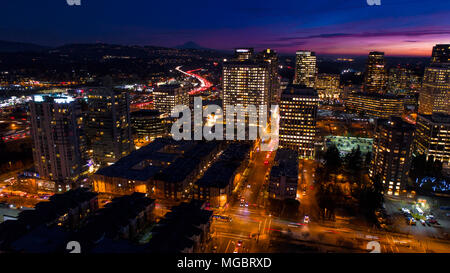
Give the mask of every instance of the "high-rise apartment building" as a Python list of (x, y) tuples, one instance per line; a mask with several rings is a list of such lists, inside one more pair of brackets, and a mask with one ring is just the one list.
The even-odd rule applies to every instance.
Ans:
[(281, 94), (280, 108), (279, 141), (280, 148), (289, 148), (298, 151), (299, 156), (302, 158), (314, 158), (316, 130), (316, 123), (319, 98), (317, 92), (311, 88), (307, 88), (302, 85), (289, 85)]
[(295, 73), (294, 84), (301, 84), (311, 88), (315, 86), (315, 83), (317, 75), (317, 60), (315, 52), (301, 50), (296, 52), (296, 62)]
[(421, 154), (425, 154), (427, 158), (432, 157), (436, 160), (442, 161), (443, 166), (443, 170), (450, 175), (450, 115), (435, 113), (432, 115), (418, 115), (416, 126), (415, 148), (417, 153)]
[(240, 61), (235, 61), (225, 62), (223, 65), (223, 91), (222, 95), (224, 112), (224, 118), (230, 110), (230, 106), (233, 107), (239, 105), (246, 107), (253, 105), (258, 111), (260, 106), (266, 106), (269, 111), (271, 77), (270, 74), (271, 71), (267, 62), (255, 60)]
[(373, 146), (371, 166), (369, 172), (369, 176), (373, 179), (378, 175), (385, 188), (385, 193), (392, 195), (401, 195), (405, 189), (411, 164), (412, 146), (414, 138), (415, 126), (405, 122), (400, 117), (393, 117), (389, 119), (379, 119), (376, 126)]
[(383, 94), (386, 90), (386, 84), (387, 78), (385, 68), (385, 61), (383, 52), (370, 52), (366, 65), (366, 69), (364, 77), (364, 91), (368, 93), (378, 93)]
[(422, 87), (419, 94), (419, 113), (425, 115), (430, 115), (434, 113), (441, 113), (450, 114), (450, 67), (440, 66), (441, 67), (436, 66), (434, 67), (426, 67)]
[(266, 49), (260, 53), (260, 57), (263, 61), (267, 62), (269, 66), (270, 86), (270, 100), (271, 104), (278, 104), (281, 89), (280, 85), (280, 81), (278, 73), (278, 56), (276, 52), (274, 50), (270, 49)]
[(83, 131), (83, 119), (80, 104), (71, 97), (63, 95), (35, 95), (29, 105), (30, 109), (31, 133), (33, 141), (33, 156), (35, 168), (41, 179), (49, 180), (54, 182), (54, 188), (55, 192), (66, 191), (78, 186), (80, 181), (84, 178), (88, 169), (88, 160), (86, 150), (86, 138)]
[(111, 164), (130, 153), (134, 148), (131, 130), (130, 113), (130, 100), (129, 95), (126, 91), (116, 90), (109, 87), (100, 87), (96, 88), (90, 88), (87, 92), (86, 131), (89, 139), (93, 157), (95, 163), (102, 166)]

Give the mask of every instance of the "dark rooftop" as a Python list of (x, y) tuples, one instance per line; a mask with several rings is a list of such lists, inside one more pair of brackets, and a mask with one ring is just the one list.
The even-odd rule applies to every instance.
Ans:
[(238, 169), (251, 147), (250, 144), (242, 143), (231, 143), (220, 156), (214, 164), (204, 173), (203, 177), (196, 182), (196, 184), (202, 187), (208, 187), (225, 188), (228, 184), (230, 180), (234, 175), (236, 170)]
[(282, 93), (282, 97), (284, 95), (288, 95), (307, 96), (311, 97), (309, 96), (317, 97), (318, 95), (317, 91), (315, 89), (306, 87), (305, 85), (297, 84), (289, 84), (286, 88)]
[(149, 109), (143, 109), (141, 110), (135, 111), (130, 113), (131, 118), (146, 117), (158, 117), (162, 114), (157, 110)]
[(194, 243), (190, 238), (193, 236), (197, 236), (201, 234), (200, 226), (209, 222), (214, 212), (201, 209), (204, 203), (196, 200), (189, 203), (183, 203), (178, 206), (172, 208), (172, 211), (166, 214), (165, 216), (152, 231), (153, 235), (150, 241), (148, 250), (151, 252), (164, 253), (177, 253), (183, 250), (183, 249), (192, 247)]
[(104, 237), (115, 239), (119, 232), (120, 228), (126, 226), (131, 219), (135, 219), (139, 213), (145, 210), (148, 206), (152, 204), (155, 200), (145, 197), (145, 194), (141, 193), (132, 193), (134, 194), (118, 197), (112, 200), (112, 202), (107, 204), (104, 208), (97, 211), (87, 219), (84, 227), (80, 229), (78, 236), (81, 240), (85, 240), (89, 243), (95, 242)]
[(158, 180), (175, 183), (183, 181), (192, 171), (193, 169), (197, 168), (200, 163), (201, 159), (210, 154), (215, 149), (218, 147), (219, 143), (215, 141), (196, 141), (194, 146), (183, 154), (183, 156), (178, 158), (171, 164), (166, 168), (159, 173), (155, 175), (155, 179)]
[(194, 147), (194, 141), (176, 141), (170, 138), (158, 138), (151, 143), (139, 149), (124, 157), (112, 165), (101, 169), (95, 173), (109, 177), (119, 177), (131, 180), (146, 181), (165, 168), (149, 161), (156, 161), (170, 163), (175, 161), (182, 154)]
[(393, 116), (389, 119), (381, 119), (377, 120), (377, 124), (385, 127), (389, 127), (397, 130), (410, 131), (415, 131), (416, 127), (413, 125), (402, 120), (402, 118)]
[(371, 93), (356, 92), (356, 93), (349, 94), (349, 96), (353, 96), (366, 97), (372, 98), (389, 99), (402, 99), (406, 97), (403, 95), (390, 94), (390, 93), (387, 94)]
[(274, 165), (271, 170), (270, 175), (272, 177), (277, 177), (284, 176), (292, 178), (298, 178), (298, 152), (290, 149), (283, 148), (277, 150), (274, 162)]
[(442, 113), (433, 113), (433, 115), (419, 115), (419, 117), (421, 117), (433, 122), (433, 123), (446, 124), (450, 124), (450, 115)]

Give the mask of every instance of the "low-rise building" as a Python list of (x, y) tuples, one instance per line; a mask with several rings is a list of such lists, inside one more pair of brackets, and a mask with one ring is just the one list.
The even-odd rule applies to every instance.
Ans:
[(155, 187), (155, 196), (158, 198), (162, 198), (176, 200), (190, 199), (194, 183), (203, 172), (211, 160), (221, 149), (221, 143), (214, 141), (194, 141), (194, 146), (171, 164), (160, 172), (155, 175), (153, 179)]
[(221, 143), (213, 141), (209, 142), (203, 141), (176, 141), (170, 138), (158, 138), (151, 143), (130, 154), (112, 165), (98, 170), (91, 178), (94, 190), (101, 193), (118, 194), (123, 195), (135, 192), (147, 193), (158, 198), (168, 198), (176, 200), (180, 200), (184, 198), (188, 198), (194, 182), (213, 156), (220, 151)]
[(367, 93), (353, 93), (348, 95), (348, 97), (345, 103), (347, 109), (353, 112), (356, 112), (360, 114), (369, 116), (375, 118), (388, 118), (391, 116), (399, 116), (403, 115), (405, 98), (406, 97), (389, 94)]
[(210, 237), (210, 230), (213, 212), (208, 210), (204, 210), (205, 202), (195, 200), (188, 203), (183, 203), (172, 208), (171, 212), (168, 212), (165, 216), (152, 230), (152, 237), (149, 243), (148, 251), (152, 253), (193, 253), (204, 252), (204, 246), (206, 242)]
[(268, 189), (269, 193), (269, 198), (282, 200), (289, 199), (294, 199), (296, 198), (298, 182), (298, 161), (299, 155), (297, 151), (285, 148), (277, 150), (275, 158), (269, 177), (269, 185)]
[(97, 211), (86, 219), (84, 224), (74, 236), (74, 239), (82, 244), (85, 248), (90, 249), (106, 238), (113, 240), (131, 240), (136, 239), (139, 234), (154, 221), (154, 216), (155, 200), (148, 198), (142, 193), (134, 193), (132, 194), (114, 198), (111, 203), (106, 204), (104, 208)]
[[(89, 191), (83, 187), (77, 189), (68, 191), (63, 194), (57, 194), (50, 197), (49, 202), (41, 202), (36, 205), (34, 210), (26, 210), (21, 212), (17, 220), (9, 220), (0, 224), (0, 249), (8, 251), (14, 250), (19, 251), (27, 251), (25, 245), (13, 249), (12, 244), (16, 241), (32, 233), (36, 229), (48, 228), (53, 229), (58, 229), (62, 232), (65, 230), (74, 230), (79, 227), (83, 219), (98, 209), (98, 203), (97, 194)], [(49, 234), (44, 230), (39, 230), (35, 234)], [(49, 241), (41, 239), (43, 249)]]
[(194, 199), (205, 200), (210, 207), (223, 207), (230, 200), (232, 192), (247, 166), (249, 161), (251, 145), (248, 143), (231, 143), (208, 169), (200, 179), (194, 184)]

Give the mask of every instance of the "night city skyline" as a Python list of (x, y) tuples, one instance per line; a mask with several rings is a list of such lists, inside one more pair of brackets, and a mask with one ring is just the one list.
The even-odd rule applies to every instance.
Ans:
[(281, 54), (292, 54), (299, 49), (308, 49), (320, 54), (349, 55), (364, 55), (373, 50), (384, 51), (387, 56), (429, 56), (433, 45), (439, 43), (447, 43), (450, 39), (450, 3), (446, 1), (402, 1), (386, 0), (379, 6), (369, 6), (365, 0), (345, 1), (285, 1), (278, 3), (255, 1), (228, 1), (224, 2), (208, 1), (172, 1), (168, 2), (130, 1), (82, 1), (80, 6), (68, 6), (65, 0), (27, 1), (6, 1), (1, 10), (6, 11), (0, 20), (0, 36), (2, 40), (40, 44), (46, 46), (58, 46), (71, 43), (105, 43), (129, 45), (147, 45), (173, 47), (192, 41), (203, 47), (229, 51), (237, 47), (272, 48)]
[[(26, 264), (45, 269), (55, 267), (63, 271), (73, 264), (105, 266), (121, 263), (129, 272), (135, 264), (151, 271), (201, 272), (205, 271), (288, 272), (277, 269), (287, 266), (298, 271), (319, 272), (325, 264), (334, 270), (363, 269), (357, 262), (385, 273), (393, 263), (419, 272), (418, 264), (428, 267), (424, 272), (445, 270), (446, 256), (429, 254), (450, 254), (450, 2), (437, 0), (288, 0), (268, 1), (246, 0), (153, 1), (123, 0), (17, 0), (0, 3), (0, 260), (17, 267)], [(95, 259), (94, 263), (68, 261), (62, 268), (52, 262), (76, 256)], [(31, 263), (31, 253), (64, 255)], [(117, 254), (113, 258), (90, 254)], [(17, 255), (19, 263), (9, 259)]]

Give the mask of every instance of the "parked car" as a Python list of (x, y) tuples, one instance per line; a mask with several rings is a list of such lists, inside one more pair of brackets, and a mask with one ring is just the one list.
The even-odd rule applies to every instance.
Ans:
[(407, 224), (410, 225), (416, 225), (416, 220), (415, 219), (411, 217), (412, 218), (407, 218)]

